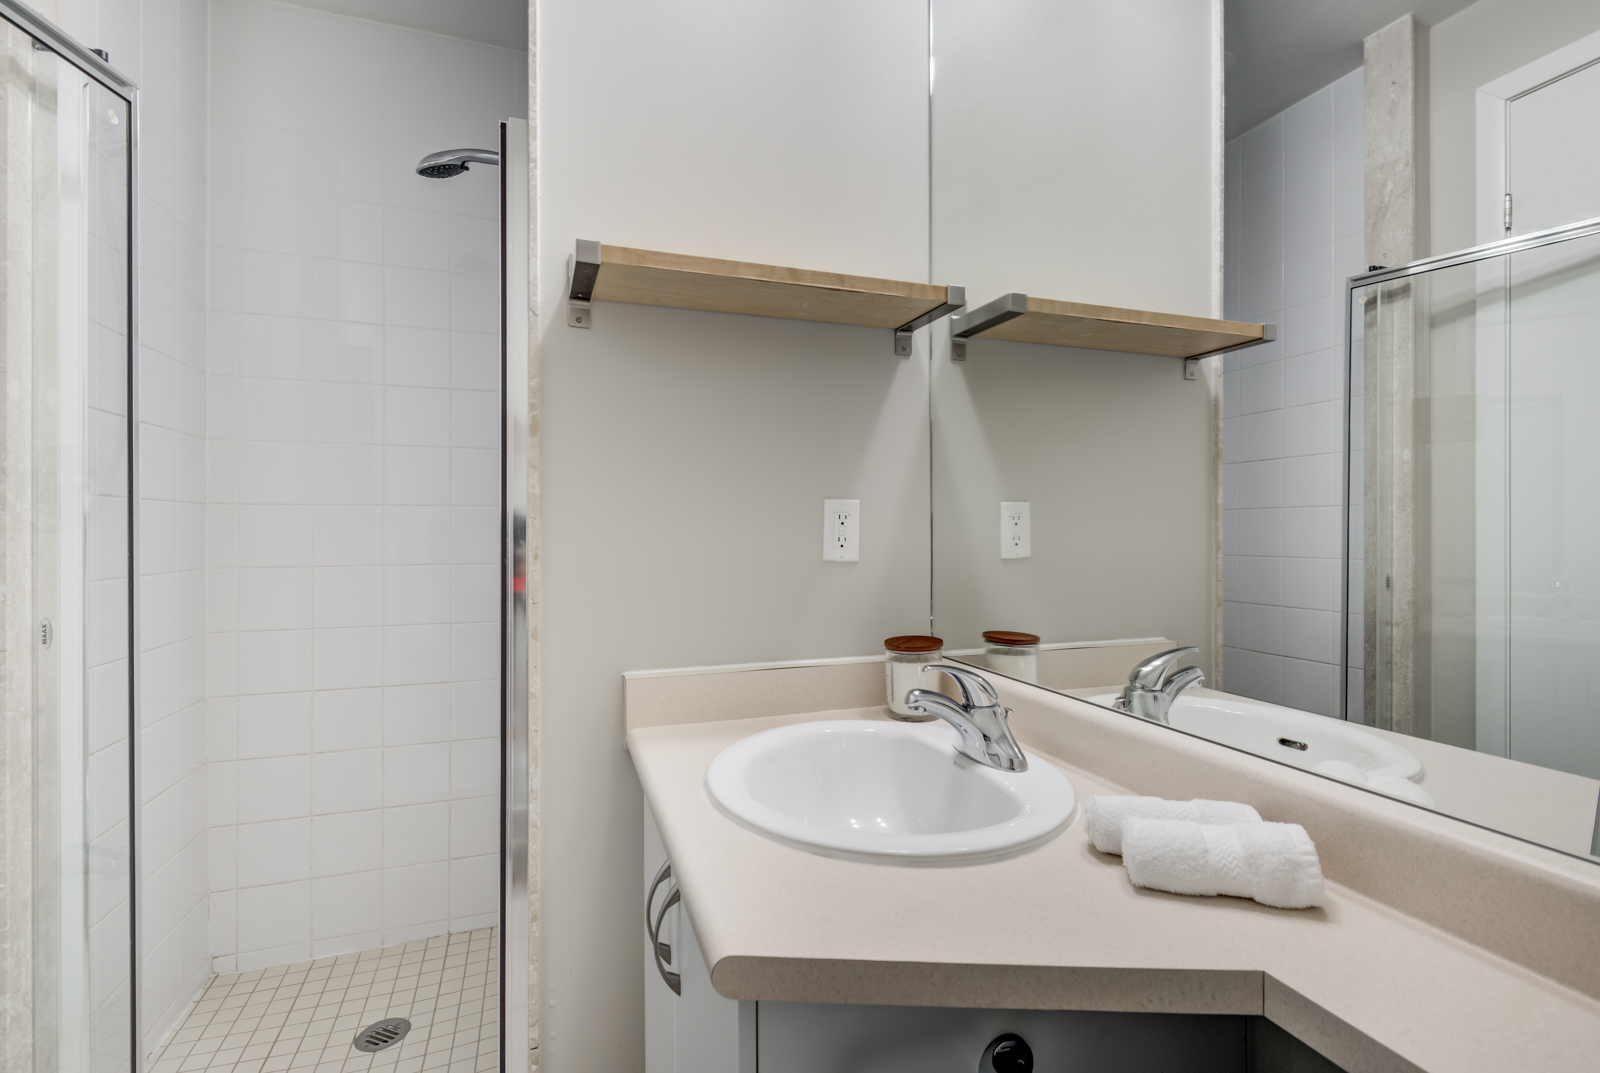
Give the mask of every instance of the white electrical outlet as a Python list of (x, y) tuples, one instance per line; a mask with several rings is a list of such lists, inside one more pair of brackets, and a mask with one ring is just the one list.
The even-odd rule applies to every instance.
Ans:
[(823, 561), (828, 562), (859, 562), (859, 530), (860, 504), (858, 500), (826, 499), (824, 503), (823, 536)]
[(1031, 558), (1031, 510), (1029, 502), (1001, 502), (1000, 507), (1000, 559)]

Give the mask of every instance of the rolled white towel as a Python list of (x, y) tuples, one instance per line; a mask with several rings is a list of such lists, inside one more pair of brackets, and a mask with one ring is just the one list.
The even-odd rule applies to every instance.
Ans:
[(1085, 829), (1091, 842), (1099, 852), (1121, 854), (1124, 825), (1131, 818), (1183, 820), (1206, 824), (1229, 824), (1262, 821), (1259, 813), (1249, 805), (1233, 802), (1205, 800), (1173, 801), (1147, 796), (1089, 796), (1085, 806)]
[(1293, 824), (1260, 822), (1229, 825), (1208, 825), (1187, 821), (1133, 818), (1123, 828), (1123, 861), (1134, 886), (1190, 895), (1227, 895), (1251, 898), (1263, 904), (1281, 908), (1306, 908), (1323, 904), (1325, 888), (1315, 847), (1303, 827)]

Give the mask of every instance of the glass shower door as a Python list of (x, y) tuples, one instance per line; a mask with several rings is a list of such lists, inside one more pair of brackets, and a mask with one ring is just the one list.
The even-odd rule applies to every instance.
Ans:
[(1350, 474), (1352, 531), (1347, 660), (1357, 716), (1370, 725), (1497, 759), (1487, 764), (1434, 752), (1424, 761), (1439, 809), (1571, 853), (1600, 858), (1600, 560), (1593, 551), (1600, 541), (1600, 219), (1352, 278), (1350, 300), (1352, 377)]
[(9, 956), (0, 965), (5, 998), (0, 1026), (0, 1065), (46, 1073), (111, 1073), (132, 1068), (134, 1056), (134, 846), (131, 767), (131, 353), (134, 345), (130, 280), (133, 87), (101, 70), (116, 92), (67, 56), (100, 68), (78, 48), (7, 3), (0, 6), (0, 336), (6, 378), (0, 452), (3, 543), (4, 752), (0, 759), (5, 809), (0, 912)]
[(1588, 236), (1445, 266), (1366, 287), (1359, 311), (1368, 358), (1364, 427), (1351, 433), (1366, 449), (1351, 483), (1367, 493), (1365, 596), (1359, 605), (1370, 620), (1363, 651), (1369, 719), (1376, 726), (1600, 780), (1600, 559), (1594, 555), (1600, 519), (1600, 236)]
[(1506, 466), (1505, 626), (1506, 750), (1511, 758), (1592, 778), (1600, 778), (1600, 559), (1594, 552), (1600, 541), (1600, 238), (1591, 237), (1519, 253), (1507, 257)]

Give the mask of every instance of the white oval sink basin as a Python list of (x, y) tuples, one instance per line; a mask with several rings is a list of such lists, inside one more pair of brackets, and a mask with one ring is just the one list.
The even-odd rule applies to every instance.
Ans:
[[(1310, 770), (1331, 761), (1350, 764), (1366, 777), (1387, 776), (1419, 781), (1424, 769), (1415, 754), (1364, 728), (1345, 721), (1277, 705), (1235, 697), (1215, 697), (1184, 694), (1174, 704), (1169, 713), (1170, 724), (1177, 729), (1265, 757)], [(1112, 693), (1088, 698), (1095, 703), (1112, 707), (1120, 694)]]
[(711, 762), (706, 783), (712, 800), (735, 820), (774, 840), (824, 855), (900, 864), (955, 864), (1010, 856), (1038, 846), (1056, 836), (1072, 818), (1076, 799), (1069, 781), (1051, 764), (1033, 757), (1026, 772), (1003, 772), (977, 764), (955, 752), (955, 731), (943, 722), (920, 724), (843, 720), (798, 724), (757, 733), (726, 748)]

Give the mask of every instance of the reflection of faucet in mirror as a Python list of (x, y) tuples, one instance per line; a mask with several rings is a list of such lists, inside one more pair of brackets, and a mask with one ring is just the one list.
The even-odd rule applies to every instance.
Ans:
[(1162, 652), (1147, 659), (1134, 668), (1122, 693), (1115, 705), (1116, 709), (1169, 726), (1168, 714), (1172, 705), (1183, 692), (1204, 682), (1204, 674), (1198, 667), (1190, 666), (1167, 676), (1167, 672), (1173, 663), (1186, 654), (1198, 652), (1197, 647), (1182, 647)]
[(910, 710), (940, 718), (951, 724), (959, 733), (958, 752), (977, 762), (1002, 771), (1022, 772), (1027, 770), (1027, 760), (1011, 733), (1007, 721), (1011, 710), (1000, 707), (998, 695), (987, 680), (970, 669), (945, 663), (923, 665), (921, 671), (941, 671), (955, 681), (963, 698), (959, 701), (936, 691), (913, 689), (906, 694), (905, 703)]

